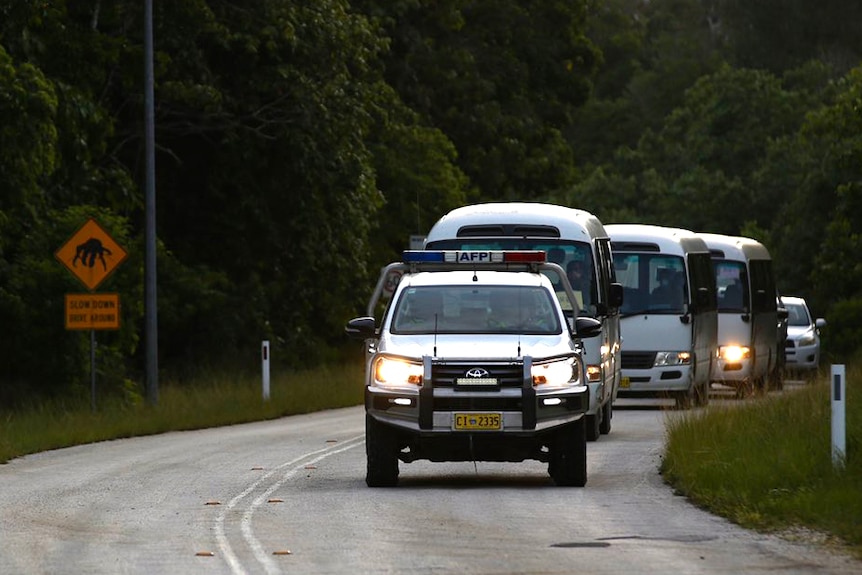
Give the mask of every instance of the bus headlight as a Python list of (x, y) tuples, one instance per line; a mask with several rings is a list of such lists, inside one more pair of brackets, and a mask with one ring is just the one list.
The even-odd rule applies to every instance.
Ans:
[(751, 351), (749, 347), (736, 345), (719, 346), (719, 357), (727, 362), (736, 363), (751, 356)]
[(662, 351), (656, 353), (656, 357), (654, 363), (654, 367), (660, 367), (686, 365), (689, 365), (691, 361), (691, 353), (686, 351)]

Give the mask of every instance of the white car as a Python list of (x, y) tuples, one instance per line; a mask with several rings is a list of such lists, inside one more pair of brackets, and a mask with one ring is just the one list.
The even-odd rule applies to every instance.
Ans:
[[(589, 401), (580, 338), (598, 336), (601, 322), (589, 317), (567, 317), (544, 270), (564, 275), (559, 265), (545, 262), (545, 252), (452, 252), (405, 251), (405, 262), (391, 264), (385, 268), (368, 308), (370, 315), (350, 320), (345, 331), (352, 337), (366, 341), (367, 367), (365, 388), (367, 484), (373, 488), (397, 485), (399, 460), (406, 463), (421, 459), (433, 461), (520, 461), (531, 459), (547, 462), (549, 474), (557, 485), (583, 486), (586, 482), (586, 439), (585, 416)], [(372, 315), (386, 278), (392, 270), (403, 272), (380, 322)], [(565, 281), (566, 293), (573, 293), (570, 284)]]
[(813, 318), (804, 299), (799, 297), (787, 296), (781, 296), (781, 300), (788, 312), (787, 327), (787, 337), (785, 345), (786, 369), (791, 370), (815, 370), (819, 367), (820, 351), (820, 329), (826, 325), (826, 320), (822, 318)]

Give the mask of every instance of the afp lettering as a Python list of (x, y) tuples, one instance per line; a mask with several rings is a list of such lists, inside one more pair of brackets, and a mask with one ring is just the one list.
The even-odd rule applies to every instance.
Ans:
[(490, 252), (484, 251), (480, 252), (461, 252), (459, 256), (459, 262), (478, 262), (480, 263), (490, 261)]

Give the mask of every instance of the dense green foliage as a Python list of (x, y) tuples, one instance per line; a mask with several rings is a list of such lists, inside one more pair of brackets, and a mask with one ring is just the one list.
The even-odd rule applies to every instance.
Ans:
[[(605, 222), (640, 221), (754, 236), (766, 243), (776, 258), (781, 291), (807, 297), (817, 314), (828, 318), (825, 347), (834, 359), (854, 351), (862, 318), (862, 267), (859, 260), (862, 159), (862, 13), (852, 0), (773, 2), (754, 0), (267, 0), (243, 3), (215, 0), (154, 1), (159, 328), (160, 367), (174, 374), (191, 374), (204, 367), (255, 365), (260, 339), (271, 339), (274, 359), (293, 366), (338, 358), (344, 319), (361, 312), (378, 270), (404, 247), (410, 234), (425, 233), (439, 216), (459, 204), (495, 200), (553, 201), (593, 211)], [(121, 293), (122, 329), (98, 334), (99, 377), (103, 390), (133, 395), (143, 367), (143, 3), (131, 0), (0, 0), (0, 326), (0, 406), (34, 396), (85, 393), (89, 377), (89, 334), (63, 329), (63, 295), (84, 290), (52, 255), (88, 217), (95, 217), (130, 254), (99, 290)]]

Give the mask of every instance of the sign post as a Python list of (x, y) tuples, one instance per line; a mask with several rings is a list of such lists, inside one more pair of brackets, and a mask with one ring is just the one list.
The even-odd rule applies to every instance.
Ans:
[[(92, 292), (101, 283), (106, 279), (127, 256), (127, 252), (91, 217), (62, 247), (55, 252), (55, 257)], [(65, 325), (67, 330), (90, 330), (91, 409), (96, 411), (96, 347), (95, 330), (119, 330), (120, 307), (119, 294), (88, 294), (65, 294)]]
[(846, 391), (845, 374), (845, 365), (838, 365), (832, 364), (831, 369), (831, 402), (832, 424), (831, 428), (832, 442), (832, 459), (834, 468), (843, 468), (846, 462), (846, 444), (845, 395)]
[(269, 346), (269, 341), (265, 339), (262, 343), (262, 384), (263, 400), (269, 400), (270, 396), (270, 369)]

